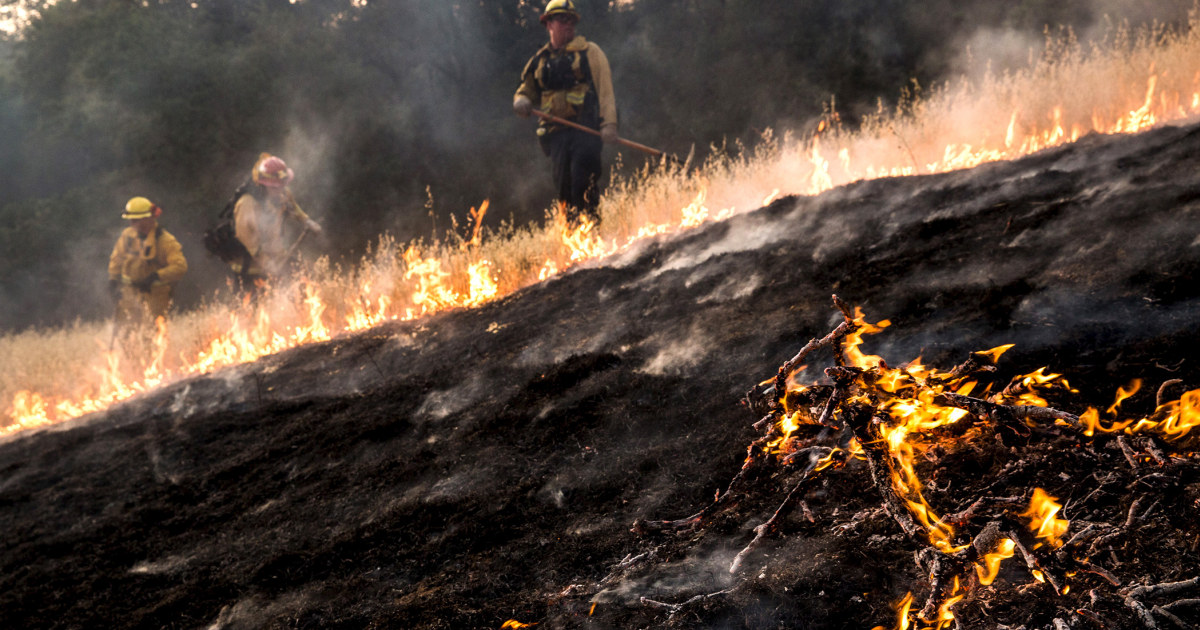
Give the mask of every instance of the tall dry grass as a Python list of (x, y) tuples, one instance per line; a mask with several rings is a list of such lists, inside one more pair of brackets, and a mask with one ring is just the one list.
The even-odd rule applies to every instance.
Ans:
[[(907, 92), (894, 110), (880, 109), (854, 130), (843, 127), (832, 110), (816, 134), (766, 133), (755, 146), (716, 152), (701, 164), (661, 164), (616, 177), (600, 203), (602, 222), (597, 229), (573, 231), (551, 211), (541, 224), (503, 226), (466, 235), (457, 229), (436, 240), (402, 243), (384, 234), (356, 266), (340, 267), (323, 260), (304, 269), (297, 285), (276, 291), (257, 311), (215, 302), (172, 318), (162, 367), (168, 380), (255, 358), (259, 354), (360, 329), (385, 319), (410, 318), (504, 296), (586, 260), (617, 251), (648, 235), (668, 233), (758, 207), (781, 195), (817, 193), (861, 178), (938, 172), (1018, 156), (1092, 132), (1136, 131), (1158, 122), (1188, 119), (1200, 111), (1200, 25), (1195, 12), (1188, 26), (1174, 31), (1155, 24), (1139, 28), (1114, 27), (1104, 41), (1082, 46), (1069, 32), (1047, 36), (1044, 48), (1026, 67)], [(102, 396), (115, 371), (129, 383), (142, 378), (125, 366), (114, 369), (105, 356), (111, 329), (106, 321), (0, 336), (0, 356), (7, 358), (0, 376), (0, 411), (21, 391), (34, 391), (52, 402)], [(217, 358), (216, 348), (231, 349), (227, 358)]]

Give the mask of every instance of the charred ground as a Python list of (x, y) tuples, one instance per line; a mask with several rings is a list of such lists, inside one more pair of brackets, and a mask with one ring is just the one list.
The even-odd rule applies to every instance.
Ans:
[[(832, 292), (893, 325), (864, 348), (896, 365), (915, 358), (948, 369), (972, 351), (1017, 343), (1001, 361), (999, 380), (1043, 366), (1068, 375), (1079, 392), (1051, 402), (1069, 412), (1110, 405), (1117, 387), (1139, 376), (1149, 385), (1125, 407), (1150, 412), (1158, 382), (1177, 378), (1196, 388), (1200, 292), (1191, 273), (1200, 265), (1200, 127), (1169, 127), (1132, 137), (1096, 136), (1024, 159), (945, 175), (861, 182), (812, 198), (794, 198), (591, 265), (481, 308), (383, 327), (182, 382), (55, 430), (20, 435), (0, 445), (0, 616), (13, 628), (497, 628), (509, 618), (547, 628), (866, 628), (894, 623), (893, 602), (929, 586), (912, 557), (918, 546), (885, 514), (861, 461), (827, 472), (780, 534), (731, 576), (729, 564), (784, 497), (796, 472), (781, 467), (753, 478), (735, 504), (688, 534), (633, 534), (634, 520), (683, 518), (708, 504), (740, 469), (757, 419), (738, 401), (810, 339), (826, 334), (841, 317), (829, 304)], [(1116, 446), (1068, 433), (1002, 435), (942, 452), (925, 464), (934, 506), (951, 513), (983, 495), (1026, 497), (1035, 485), (1064, 500), (1068, 520), (1131, 523), (1092, 557), (1121, 582), (1080, 575), (1067, 595), (1056, 595), (1014, 561), (993, 586), (976, 589), (956, 610), (965, 627), (1025, 627), (1124, 628), (1146, 624), (1122, 600), (1122, 588), (1196, 578), (1200, 473), (1186, 454), (1167, 467), (1133, 469)], [(1173, 608), (1181, 621), (1200, 624), (1200, 608)]]

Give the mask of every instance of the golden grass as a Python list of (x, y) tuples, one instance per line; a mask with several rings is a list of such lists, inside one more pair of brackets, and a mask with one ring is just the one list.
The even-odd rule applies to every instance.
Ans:
[[(716, 152), (701, 164), (659, 165), (616, 177), (600, 203), (602, 222), (598, 229), (574, 234), (550, 211), (543, 223), (483, 230), (478, 239), (451, 233), (439, 240), (402, 243), (384, 234), (356, 266), (344, 268), (320, 261), (304, 270), (302, 287), (277, 291), (256, 316), (228, 304), (211, 303), (171, 319), (165, 367), (173, 379), (257, 356), (243, 349), (239, 358), (198, 362), (220, 342), (245, 331), (241, 343), (276, 349), (332, 336), (392, 318), (410, 318), (451, 307), (507, 295), (586, 259), (617, 251), (650, 234), (668, 233), (758, 207), (781, 195), (817, 193), (862, 178), (937, 172), (1023, 155), (1091, 132), (1136, 131), (1163, 120), (1182, 120), (1200, 112), (1200, 26), (1194, 14), (1188, 27), (1172, 31), (1154, 24), (1135, 31), (1117, 26), (1104, 41), (1084, 47), (1068, 33), (1048, 37), (1043, 52), (1025, 68), (908, 92), (894, 111), (880, 109), (857, 129), (845, 129), (831, 110), (817, 134), (765, 134), (754, 147)], [(0, 355), (8, 359), (0, 380), (0, 411), (21, 391), (30, 390), (52, 400), (72, 400), (103, 392), (110, 326), (104, 321), (51, 330), (34, 330), (0, 337)], [(469, 271), (473, 267), (486, 270), (473, 286)]]

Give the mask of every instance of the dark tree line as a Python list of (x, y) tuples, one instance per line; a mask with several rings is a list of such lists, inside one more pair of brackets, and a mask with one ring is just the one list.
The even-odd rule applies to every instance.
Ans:
[[(181, 239), (194, 268), (178, 295), (186, 307), (223, 284), (222, 269), (202, 252), (199, 237), (262, 150), (281, 154), (297, 172), (296, 197), (331, 233), (333, 249), (352, 261), (385, 230), (406, 241), (448, 226), (447, 213), (463, 217), (468, 208), (490, 198), (489, 221), (540, 221), (550, 197), (549, 175), (528, 123), (511, 116), (510, 103), (523, 63), (546, 38), (537, 21), (541, 2), (526, 0), (213, 0), (81, 0), (50, 5), (20, 36), (0, 40), (0, 330), (105, 315), (102, 266), (122, 224), (119, 213), (128, 197), (144, 194), (168, 210), (163, 223)], [(806, 0), (780, 3), (739, 0), (640, 0), (622, 8), (607, 0), (577, 0), (584, 17), (579, 32), (603, 45), (613, 67), (624, 136), (674, 152), (706, 152), (730, 139), (753, 140), (764, 128), (805, 128), (835, 99), (846, 121), (896, 98), (912, 80), (927, 84), (949, 77), (969, 36), (979, 28), (1008, 28), (1037, 37), (1046, 23), (1086, 27), (1132, 3), (1098, 0), (922, 0)], [(1128, 9), (1130, 19), (1181, 19), (1191, 0)]]

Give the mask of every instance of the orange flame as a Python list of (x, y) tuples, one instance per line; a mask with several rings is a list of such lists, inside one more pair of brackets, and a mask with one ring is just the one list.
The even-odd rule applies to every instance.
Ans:
[(998, 574), (1002, 561), (1013, 556), (1015, 549), (1015, 542), (1008, 538), (1004, 538), (999, 541), (997, 548), (993, 551), (984, 555), (982, 561), (975, 566), (979, 584), (986, 586), (992, 584)]
[(1060, 547), (1063, 543), (1061, 536), (1066, 533), (1070, 522), (1056, 517), (1062, 506), (1057, 503), (1057, 499), (1049, 495), (1041, 488), (1035, 488), (1029, 508), (1020, 515), (1030, 518), (1029, 529), (1035, 533), (1036, 537), (1044, 540), (1054, 548)]
[(1127, 388), (1119, 388), (1114, 403), (1108, 408), (1107, 413), (1111, 414), (1115, 414), (1123, 401), (1137, 393), (1141, 389), (1142, 385), (1141, 379), (1134, 379)]
[[(359, 296), (331, 295), (308, 287), (299, 317), (237, 312), (208, 339), (198, 340), (193, 356), (180, 356), (181, 365), (169, 366), (170, 353), (156, 353), (135, 376), (119, 376), (132, 368), (111, 361), (95, 375), (75, 374), (69, 381), (86, 384), (77, 391), (51, 394), (29, 386), (16, 393), (7, 412), (11, 423), (0, 427), (0, 434), (41, 426), (103, 409), (120, 400), (171, 381), (258, 358), (300, 344), (326, 340), (342, 332), (365, 329), (386, 321), (417, 318), (448, 309), (480, 304), (548, 278), (582, 262), (619, 252), (639, 240), (686, 229), (730, 216), (737, 211), (732, 205), (714, 213), (710, 208), (713, 196), (707, 176), (683, 180), (698, 184), (669, 219), (610, 228), (621, 236), (601, 237), (595, 225), (586, 222), (571, 228), (562, 220), (557, 245), (560, 249), (531, 264), (528, 274), (478, 254), (484, 246), (481, 223), (489, 205), (486, 200), (470, 212), (473, 225), (470, 238), (461, 249), (470, 260), (452, 265), (411, 246), (402, 253), (403, 276), (385, 287), (361, 281)], [(1193, 63), (1192, 35), (1184, 35), (1139, 50), (1145, 72), (1129, 78), (1130, 57), (1120, 50), (1120, 70), (1103, 82), (1109, 89), (1091, 106), (1061, 102), (1072, 90), (1053, 88), (1058, 104), (1035, 105), (1003, 85), (993, 86), (986, 104), (1011, 101), (1001, 115), (966, 112), (977, 118), (967, 131), (947, 130), (929, 135), (928, 129), (953, 125), (931, 113), (931, 120), (899, 117), (847, 134), (833, 115), (815, 133), (781, 154), (786, 180), (800, 182), (794, 190), (779, 190), (783, 177), (774, 177), (749, 198), (766, 204), (784, 194), (814, 194), (860, 179), (944, 172), (1017, 157), (1074, 140), (1085, 133), (1136, 133), (1166, 121), (1180, 120), (1200, 114), (1200, 73), (1193, 66), (1157, 71), (1154, 59), (1184, 59), (1181, 63)], [(1197, 422), (1197, 394), (1190, 394), (1138, 421), (1114, 421), (1102, 426), (1095, 411), (1091, 430), (1157, 431), (1173, 439), (1186, 435)], [(906, 427), (953, 421), (953, 411), (929, 421), (904, 420)], [(958, 96), (950, 92), (934, 105), (959, 106)], [(1020, 404), (1045, 404), (1031, 392), (1021, 397)], [(928, 399), (905, 403), (916, 409), (932, 409)], [(901, 153), (879, 151), (880, 146), (898, 144), (904, 149)], [(1028, 85), (1037, 90), (1045, 78), (1034, 73)], [(899, 388), (914, 374), (892, 376)], [(871, 358), (858, 354), (855, 365)], [(1091, 58), (1071, 62), (1089, 64)], [(910, 410), (895, 409), (902, 416)]]
[(897, 605), (898, 615), (897, 630), (908, 630), (910, 626), (910, 618), (909, 620), (910, 611), (913, 600), (913, 595), (909, 591)]

